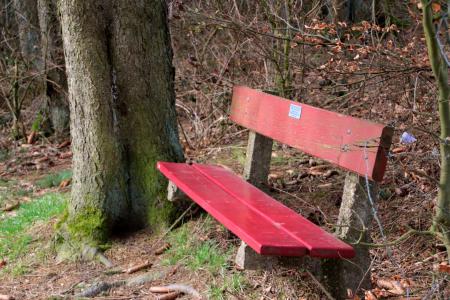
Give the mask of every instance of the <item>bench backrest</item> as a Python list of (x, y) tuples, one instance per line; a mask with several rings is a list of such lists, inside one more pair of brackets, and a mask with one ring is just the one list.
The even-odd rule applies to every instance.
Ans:
[(233, 90), (231, 113), (231, 119), (238, 124), (263, 135), (293, 147), (336, 165), (364, 176), (366, 175), (372, 180), (381, 181), (385, 172), (387, 157), (393, 134), (393, 128), (356, 118), (329, 111), (279, 97), (241, 86), (237, 86)]

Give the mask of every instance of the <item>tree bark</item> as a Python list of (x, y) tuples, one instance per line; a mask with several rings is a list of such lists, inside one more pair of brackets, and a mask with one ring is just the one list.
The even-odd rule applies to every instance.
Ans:
[(333, 23), (342, 22), (346, 22), (351, 23), (356, 22), (360, 22), (364, 20), (370, 21), (372, 13), (372, 5), (378, 1), (349, 0), (331, 0)]
[(56, 136), (61, 136), (68, 132), (69, 126), (69, 108), (67, 96), (67, 81), (66, 77), (64, 56), (62, 49), (61, 27), (57, 15), (56, 0), (37, 0), (38, 4), (38, 9), (41, 40), (41, 46), (44, 64), (45, 78), (46, 103), (44, 110), (45, 120), (48, 120), (49, 126)]
[(111, 31), (111, 60), (115, 71), (118, 94), (120, 133), (124, 149), (125, 158), (129, 173), (128, 186), (129, 197), (133, 199), (132, 210), (141, 222), (145, 220), (148, 209), (148, 199), (153, 199), (150, 217), (152, 223), (157, 223), (159, 219), (167, 219), (169, 212), (164, 209), (157, 209), (158, 214), (151, 213), (155, 207), (164, 208), (167, 204), (165, 190), (159, 187), (166, 186), (166, 182), (154, 166), (157, 160), (175, 160), (179, 161), (183, 159), (182, 149), (179, 143), (175, 111), (174, 70), (172, 63), (172, 52), (168, 26), (166, 18), (166, 9), (164, 1), (132, 1), (133, 3), (117, 0), (113, 4)]
[(433, 23), (433, 14), (431, 6), (431, 1), (422, 0), (423, 20), (423, 25), (426, 42), (428, 50), (428, 54), (433, 73), (439, 90), (438, 102), (440, 125), (440, 180), (435, 215), (433, 219), (433, 230), (440, 234), (447, 251), (448, 259), (450, 262), (450, 146), (449, 142), (450, 128), (450, 108), (449, 104), (450, 88), (448, 81), (448, 66), (444, 58), (440, 48), (437, 38), (435, 27)]
[(105, 241), (110, 234), (118, 230), (140, 228), (148, 224), (157, 225), (170, 219), (174, 210), (171, 203), (165, 200), (167, 183), (155, 168), (156, 160), (183, 161), (183, 154), (179, 143), (175, 111), (174, 72), (172, 65), (172, 55), (164, 2), (159, 0), (145, 1), (89, 1), (59, 0), (59, 5), (68, 79), (70, 105), (73, 158), (73, 188), (65, 226), (69, 238), (76, 241), (99, 243)]

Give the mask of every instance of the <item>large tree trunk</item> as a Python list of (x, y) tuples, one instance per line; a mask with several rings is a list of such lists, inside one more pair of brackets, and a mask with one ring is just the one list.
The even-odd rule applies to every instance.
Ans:
[(63, 135), (68, 131), (69, 125), (69, 109), (67, 96), (67, 83), (65, 69), (64, 55), (62, 51), (62, 41), (60, 24), (57, 15), (56, 0), (38, 0), (38, 7), (39, 21), (41, 36), (41, 44), (46, 80), (45, 79), (46, 100), (46, 104), (44, 109), (45, 113), (45, 120), (48, 120), (51, 128), (57, 136)]
[[(126, 164), (128, 168), (128, 190), (134, 216), (139, 216), (136, 221), (141, 222), (145, 221), (149, 199), (153, 199), (153, 205), (164, 206), (168, 203), (160, 200), (165, 199), (165, 189), (161, 190), (161, 186), (165, 186), (165, 182), (154, 167), (156, 160), (183, 160), (182, 148), (179, 143), (175, 111), (174, 74), (172, 63), (172, 52), (166, 13), (165, 2), (156, 0), (150, 1), (122, 1), (118, 0), (114, 2), (111, 36), (111, 58), (116, 77), (116, 82), (119, 96), (118, 103), (120, 110), (118, 114)], [(157, 209), (156, 214), (150, 211), (151, 222), (156, 223), (158, 219), (165, 219), (169, 211)]]
[(40, 45), (40, 36), (38, 19), (37, 4), (37, 0), (14, 0), (15, 13), (18, 26), (20, 44), (22, 56), (25, 61), (32, 63), (35, 68), (40, 69), (42, 61), (41, 62)]
[(73, 186), (66, 227), (71, 239), (97, 243), (105, 240), (114, 230), (141, 228), (149, 223), (168, 221), (172, 210), (165, 198), (166, 182), (156, 171), (155, 166), (157, 160), (181, 161), (184, 157), (179, 143), (175, 115), (174, 74), (172, 63), (172, 56), (164, 2), (159, 0), (145, 1), (87, 1), (59, 0), (59, 4), (67, 69), (71, 115), (71, 125), (73, 157)]

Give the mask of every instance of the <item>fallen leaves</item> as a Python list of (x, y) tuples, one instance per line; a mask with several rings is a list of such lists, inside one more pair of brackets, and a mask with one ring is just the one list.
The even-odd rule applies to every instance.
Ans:
[(64, 159), (71, 158), (73, 155), (72, 151), (66, 151), (68, 152), (61, 153), (59, 156), (60, 159)]
[(366, 299), (377, 299), (396, 296), (402, 296), (406, 294), (406, 290), (412, 286), (412, 281), (407, 279), (402, 279), (401, 280), (399, 276), (395, 276), (391, 278), (381, 278), (376, 280), (376, 288), (371, 291), (369, 296), (366, 292)]
[(377, 286), (381, 288), (381, 289), (385, 289), (388, 293), (390, 293), (394, 295), (403, 295), (405, 292), (404, 288), (401, 286), (400, 282), (394, 280), (386, 279), (378, 279), (377, 282)]
[(441, 262), (437, 267), (437, 271), (441, 273), (446, 273), (450, 274), (450, 266), (447, 261), (443, 261), (445, 262)]

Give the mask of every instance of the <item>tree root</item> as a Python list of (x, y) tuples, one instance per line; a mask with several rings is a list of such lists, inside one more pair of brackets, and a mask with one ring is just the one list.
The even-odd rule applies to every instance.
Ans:
[(102, 282), (96, 283), (82, 292), (74, 296), (77, 297), (94, 297), (98, 295), (103, 292), (107, 291), (112, 288), (114, 287), (118, 287), (123, 285), (126, 283), (123, 281), (117, 281), (112, 283)]
[(165, 277), (168, 271), (164, 271), (162, 272), (148, 272), (126, 280), (120, 280), (109, 283), (107, 282), (98, 282), (93, 284), (88, 288), (81, 292), (75, 295), (75, 298), (80, 297), (86, 297), (91, 298), (96, 296), (103, 292), (110, 290), (112, 288), (119, 287), (124, 285), (129, 286), (133, 286), (140, 285)]
[(102, 253), (95, 247), (90, 246), (88, 245), (84, 245), (82, 249), (81, 256), (84, 260), (97, 260), (101, 263), (108, 268), (112, 268), (114, 266), (112, 262)]

